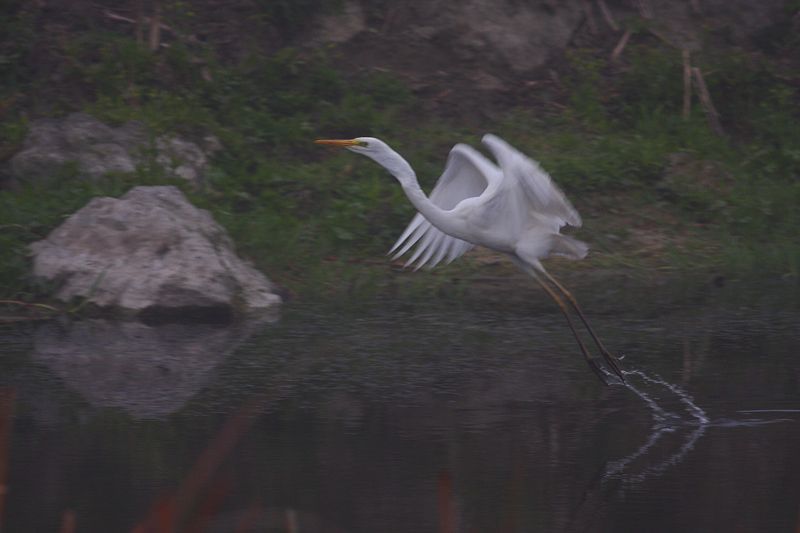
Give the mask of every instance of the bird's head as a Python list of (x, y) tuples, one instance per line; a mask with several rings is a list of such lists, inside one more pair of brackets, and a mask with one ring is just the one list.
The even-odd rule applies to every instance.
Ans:
[(322, 139), (313, 141), (317, 144), (345, 148), (351, 151), (368, 157), (385, 168), (399, 180), (403, 181), (414, 176), (414, 172), (405, 160), (384, 142), (379, 139), (372, 137), (358, 137), (353, 139), (343, 140)]
[(356, 137), (358, 138), (344, 140), (334, 139), (321, 139), (313, 141), (318, 144), (345, 148), (356, 153), (368, 156), (386, 152), (390, 148), (384, 142), (376, 138), (370, 137)]

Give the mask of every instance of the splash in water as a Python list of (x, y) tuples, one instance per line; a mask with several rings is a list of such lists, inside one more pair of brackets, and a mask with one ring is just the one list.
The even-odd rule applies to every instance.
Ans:
[[(741, 427), (791, 421), (786, 418), (760, 419), (756, 418), (711, 420), (707, 414), (686, 391), (655, 374), (649, 375), (639, 370), (629, 370), (624, 372), (626, 376), (639, 378), (645, 385), (660, 387), (670, 392), (686, 409), (685, 413), (672, 411), (658, 403), (652, 394), (635, 385), (629, 378), (624, 385), (644, 402), (651, 413), (654, 423), (652, 430), (644, 444), (628, 456), (608, 464), (603, 475), (603, 480), (616, 479), (629, 483), (639, 483), (650, 477), (660, 475), (671, 467), (683, 461), (709, 427)], [(645, 457), (653, 451), (655, 446), (664, 436), (685, 433), (674, 452), (661, 461), (633, 472), (632, 464)], [(800, 413), (800, 410), (742, 410), (738, 413)]]

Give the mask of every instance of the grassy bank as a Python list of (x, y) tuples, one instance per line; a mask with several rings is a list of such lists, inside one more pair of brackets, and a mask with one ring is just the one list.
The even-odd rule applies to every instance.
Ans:
[[(800, 130), (795, 126), (800, 113), (797, 72), (782, 59), (800, 51), (790, 31), (774, 37), (766, 51), (707, 53), (693, 59), (703, 71), (726, 133), (713, 133), (697, 101), (688, 118), (682, 117), (681, 54), (654, 39), (629, 47), (620, 63), (609, 62), (606, 52), (592, 49), (572, 50), (560, 68), (561, 78), (551, 97), (535, 107), (497, 107), (486, 120), (464, 119), (420, 111), (425, 103), (392, 74), (378, 71), (346, 72), (335, 52), (313, 52), (285, 49), (271, 55), (254, 51), (231, 61), (210, 45), (177, 43), (154, 54), (127, 35), (95, 29), (67, 36), (47, 50), (47, 58), (60, 60), (58, 88), (25, 58), (41, 53), (32, 23), (19, 13), (3, 22), (7, 35), (0, 54), (4, 74), (0, 83), (2, 156), (6, 161), (20, 146), (30, 118), (83, 110), (112, 123), (143, 119), (156, 133), (178, 133), (191, 138), (214, 133), (224, 145), (200, 191), (178, 182), (196, 204), (207, 209), (230, 231), (240, 252), (293, 292), (338, 291), (385, 285), (390, 268), (383, 255), (414, 213), (394, 180), (371, 162), (348, 153), (337, 154), (310, 144), (316, 137), (371, 135), (384, 138), (409, 159), (427, 189), (435, 182), (453, 142), (477, 143), (483, 131), (496, 132), (539, 160), (568, 193), (586, 221), (576, 235), (590, 243), (594, 252), (587, 261), (558, 269), (701, 270), (731, 273), (759, 271), (796, 276), (800, 270)], [(68, 167), (48, 184), (0, 189), (0, 297), (35, 300), (42, 292), (30, 279), (27, 244), (42, 237), (95, 195), (122, 195), (130, 186), (165, 182), (155, 167), (93, 183), (77, 179)], [(420, 274), (413, 283), (432, 286), (453, 278), (477, 277), (493, 259), (480, 254), (436, 274)]]

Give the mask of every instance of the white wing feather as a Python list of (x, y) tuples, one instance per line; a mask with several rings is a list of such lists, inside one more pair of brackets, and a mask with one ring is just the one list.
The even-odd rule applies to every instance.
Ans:
[[(474, 149), (464, 144), (456, 144), (450, 152), (444, 171), (429, 196), (430, 200), (443, 209), (451, 210), (460, 202), (465, 199), (479, 196), (487, 187), (491, 180), (499, 178), (499, 170), (496, 165)], [(412, 246), (416, 245), (414, 253), (404, 265), (408, 266), (416, 261), (415, 270), (424, 266), (432, 268), (444, 259), (448, 264), (472, 248), (472, 244), (444, 233), (434, 226), (418, 212), (389, 252), (395, 259), (406, 253)]]
[(533, 208), (539, 214), (556, 218), (561, 226), (568, 224), (579, 228), (582, 223), (580, 216), (563, 193), (555, 184), (547, 173), (534, 161), (497, 136), (490, 134), (485, 134), (482, 140), (496, 158), (503, 173), (506, 184), (512, 187), (516, 185), (522, 190)]

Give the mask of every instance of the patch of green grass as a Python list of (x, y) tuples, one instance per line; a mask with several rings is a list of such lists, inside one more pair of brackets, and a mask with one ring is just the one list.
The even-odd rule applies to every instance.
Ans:
[[(240, 252), (276, 277), (313, 285), (324, 279), (344, 279), (352, 287), (373, 286), (368, 269), (356, 265), (372, 258), (383, 265), (384, 253), (414, 214), (395, 179), (369, 160), (312, 145), (314, 137), (372, 135), (383, 137), (412, 163), (425, 190), (431, 190), (455, 141), (478, 145), (480, 132), (468, 130), (455, 119), (422, 119), (412, 123), (406, 118), (418, 103), (408, 88), (387, 73), (346, 74), (334, 68), (329, 52), (309, 52), (286, 48), (273, 55), (253, 51), (234, 61), (222, 59), (211, 45), (173, 41), (169, 48), (152, 54), (128, 36), (90, 28), (63, 41), (56, 53), (63, 61), (63, 84), (73, 89), (56, 94), (45, 111), (83, 109), (114, 124), (141, 119), (157, 133), (177, 133), (193, 138), (210, 133), (221, 139), (224, 149), (215, 156), (205, 189), (188, 191), (194, 203), (209, 210), (230, 231)], [(570, 71), (564, 77), (568, 108), (560, 116), (515, 108), (500, 123), (485, 125), (537, 159), (580, 207), (591, 207), (594, 196), (619, 195), (633, 213), (664, 209), (687, 224), (702, 224), (709, 229), (695, 239), (712, 238), (724, 255), (710, 258), (695, 241), (672, 253), (672, 263), (681, 265), (680, 254), (697, 252), (701, 261), (725, 263), (734, 269), (763, 265), (780, 272), (797, 273), (800, 183), (800, 96), (775, 59), (731, 54), (699, 55), (693, 59), (703, 70), (729, 136), (715, 136), (696, 100), (689, 121), (681, 117), (682, 90), (681, 53), (658, 43), (630, 44), (622, 66), (608, 64), (607, 53), (588, 49), (569, 52)], [(27, 290), (27, 243), (42, 237), (95, 195), (120, 195), (133, 185), (164, 182), (155, 167), (100, 183), (54, 180), (53, 186), (0, 191), (0, 246), (9, 252), (0, 263), (0, 294), (17, 295)], [(18, 45), (5, 38), (0, 47), (0, 65), (9, 75), (0, 82), (0, 97), (25, 89), (42, 90), (37, 74), (13, 61), (31, 52), (30, 18), (19, 8), (17, 17), (0, 23), (20, 39)], [(13, 147), (22, 140), (27, 124), (23, 115), (12, 113), (0, 117), (3, 146)], [(266, 17), (298, 25), (306, 12), (300, 7), (279, 2), (265, 11)], [(665, 195), (665, 179), (675, 154), (684, 154), (698, 164), (673, 178)], [(694, 169), (707, 162), (720, 173), (703, 176), (711, 187), (699, 186)], [(783, 53), (794, 45), (789, 37), (778, 43)], [(602, 228), (624, 237), (625, 228)], [(619, 265), (611, 253), (600, 260)], [(436, 276), (422, 276), (426, 283), (435, 283)], [(693, 256), (682, 264), (697, 264)]]
[[(539, 118), (515, 111), (503, 129), (513, 142), (541, 161), (543, 165), (581, 206), (581, 194), (608, 193), (624, 194), (646, 209), (647, 198), (658, 199), (658, 209), (668, 209), (687, 221), (706, 224), (705, 239), (717, 240), (709, 246), (717, 255), (700, 253), (696, 259), (734, 270), (756, 268), (797, 275), (800, 246), (797, 239), (800, 175), (800, 131), (795, 126), (800, 118), (800, 93), (780, 68), (779, 61), (763, 56), (752, 57), (743, 54), (701, 55), (693, 59), (701, 66), (728, 135), (722, 137), (712, 132), (696, 99), (689, 120), (681, 118), (682, 87), (680, 51), (660, 45), (631, 45), (626, 51), (627, 65), (617, 74), (591, 51), (576, 51), (569, 57), (573, 70), (569, 80), (570, 104), (567, 119)], [(692, 164), (676, 168), (669, 163), (683, 153)], [(669, 196), (663, 196), (665, 181), (671, 190)], [(692, 253), (691, 246), (679, 253)]]

